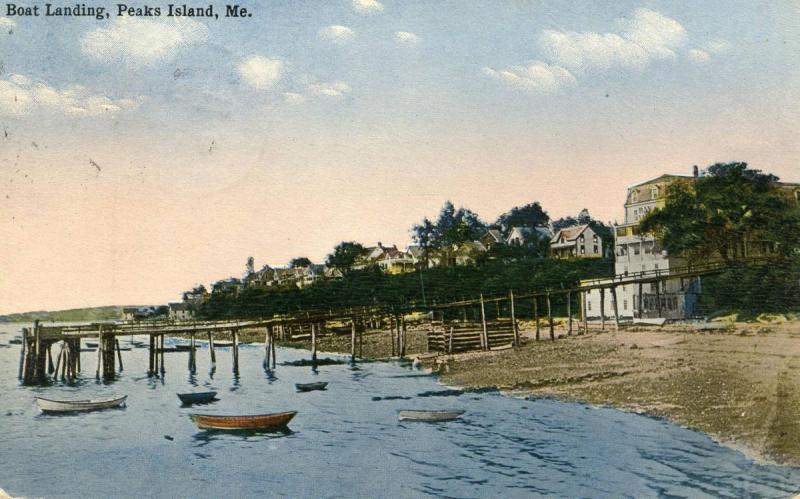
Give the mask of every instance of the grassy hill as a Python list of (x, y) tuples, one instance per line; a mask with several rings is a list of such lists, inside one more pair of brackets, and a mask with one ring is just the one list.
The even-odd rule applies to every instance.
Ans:
[(36, 311), (4, 315), (0, 316), (0, 322), (32, 322), (37, 319), (41, 321), (68, 322), (85, 322), (92, 321), (113, 320), (122, 318), (122, 306), (104, 306), (102, 307), (81, 308), (56, 311)]

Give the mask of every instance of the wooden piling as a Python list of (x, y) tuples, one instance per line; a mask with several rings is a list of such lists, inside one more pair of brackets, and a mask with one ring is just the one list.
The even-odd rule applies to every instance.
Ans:
[(265, 327), (265, 345), (264, 360), (262, 364), (263, 368), (269, 369), (270, 365), (271, 359), (270, 360), (271, 349), (272, 333), (270, 324)]
[(401, 339), (400, 345), (400, 357), (405, 359), (406, 353), (406, 342), (407, 328), (404, 314), (401, 318), (401, 331), (400, 335)]
[(47, 373), (51, 375), (54, 371), (54, 365), (52, 357), (52, 352), (51, 350), (52, 344), (48, 344), (46, 349), (47, 367)]
[(190, 369), (191, 373), (196, 373), (196, 339), (195, 334), (193, 331), (190, 336)]
[(165, 374), (164, 351), (164, 334), (160, 334), (159, 337), (160, 337), (159, 342), (160, 346), (159, 371), (163, 377), (164, 372)]
[(100, 377), (102, 365), (103, 347), (104, 346), (103, 341), (103, 330), (102, 326), (98, 326), (98, 343), (97, 350), (98, 356), (97, 354), (96, 373), (96, 379), (99, 379)]
[(150, 333), (149, 338), (149, 358), (148, 371), (148, 375), (153, 375), (155, 372), (155, 354), (156, 356), (155, 348), (155, 344), (154, 335)]
[(616, 285), (612, 285), (611, 288), (612, 300), (613, 308), (615, 323), (615, 329), (618, 330), (620, 325), (619, 319), (618, 302), (617, 300)]
[(239, 374), (238, 351), (238, 332), (235, 328), (232, 332), (233, 343), (232, 347), (233, 369), (234, 374)]
[(363, 336), (365, 327), (362, 327), (358, 332), (358, 341), (359, 357), (363, 358)]
[(317, 328), (315, 323), (311, 323), (311, 355), (312, 363), (317, 363)]
[(34, 339), (35, 343), (34, 347), (35, 351), (35, 358), (33, 376), (37, 379), (44, 374), (40, 370), (40, 363), (39, 361), (41, 349), (40, 332), (39, 321), (38, 319), (34, 321), (33, 331), (34, 329)]
[(351, 321), (351, 362), (355, 364), (356, 354), (356, 323), (354, 317)]
[(452, 354), (453, 352), (453, 339), (454, 327), (450, 326), (449, 332), (448, 345), (448, 350), (447, 348), (448, 353)]
[(660, 280), (655, 282), (656, 292), (656, 296), (658, 315), (659, 318), (663, 318), (663, 309), (660, 297), (661, 284)]
[(486, 320), (484, 299), (482, 293), (480, 294), (481, 316), (482, 327), (481, 342), (481, 347), (484, 351), (489, 349), (488, 340), (488, 334)]
[(208, 332), (208, 338), (210, 357), (211, 364), (213, 367), (216, 363), (216, 359), (214, 341), (212, 332)]
[(555, 341), (554, 326), (551, 306), (551, 300), (550, 295), (548, 292), (546, 295), (546, 301), (548, 318), (549, 328), (550, 339)]
[(392, 353), (392, 357), (396, 357), (395, 338), (395, 321), (394, 316), (390, 316), (389, 321), (390, 331), (391, 343)]
[(600, 288), (600, 309), (601, 327), (601, 331), (605, 331), (605, 288)]
[(58, 354), (55, 365), (54, 370), (54, 378), (58, 378), (58, 372), (62, 362), (62, 357), (64, 356), (64, 352), (66, 344), (66, 341), (62, 341), (61, 347)]
[(515, 304), (513, 290), (509, 290), (509, 294), (510, 310), (512, 325), (514, 335), (513, 346), (518, 347), (520, 343), (519, 330), (515, 314)]
[(583, 324), (583, 333), (586, 334), (588, 333), (588, 318), (587, 299), (588, 299), (587, 295), (588, 291), (583, 291), (581, 294), (581, 313)]
[(638, 315), (640, 319), (643, 318), (644, 314), (643, 291), (643, 283), (639, 281), (638, 286)]
[(535, 320), (535, 337), (536, 341), (540, 341), (540, 318), (538, 310), (538, 297), (534, 295), (533, 301), (533, 305)]
[(119, 340), (115, 338), (114, 341), (116, 349), (117, 356), (119, 364), (119, 371), (123, 371), (123, 364), (121, 352), (120, 347)]
[(20, 358), (18, 375), (18, 379), (23, 380), (24, 378), (25, 363), (26, 355), (26, 348), (28, 332), (28, 328), (22, 328), (22, 340), (20, 354)]
[(568, 336), (571, 336), (573, 332), (573, 327), (572, 302), (572, 298), (571, 292), (567, 292), (567, 304), (568, 326)]

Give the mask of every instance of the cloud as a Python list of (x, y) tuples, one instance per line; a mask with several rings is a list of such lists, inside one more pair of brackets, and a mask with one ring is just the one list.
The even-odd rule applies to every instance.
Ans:
[(122, 62), (132, 66), (143, 66), (161, 62), (171, 61), (181, 49), (206, 41), (210, 35), (207, 26), (189, 18), (178, 17), (155, 21), (124, 17), (120, 17), (111, 22), (109, 26), (95, 29), (84, 34), (80, 42), (82, 52), (91, 59), (102, 62)]
[(697, 64), (703, 64), (707, 63), (712, 59), (709, 53), (703, 50), (697, 49), (691, 49), (687, 52), (687, 56), (689, 60)]
[(403, 31), (397, 31), (394, 36), (396, 42), (401, 45), (409, 46), (413, 46), (417, 45), (420, 41), (419, 37), (415, 34), (411, 32)]
[(554, 63), (574, 71), (581, 71), (597, 69), (603, 70), (617, 67), (642, 69), (655, 60), (676, 58), (675, 50), (683, 45), (687, 36), (686, 31), (679, 22), (654, 11), (641, 8), (636, 10), (630, 18), (617, 20), (618, 32), (599, 33), (595, 32), (567, 32), (551, 30), (544, 30), (538, 40), (544, 57)]
[(692, 62), (696, 64), (704, 64), (709, 63), (712, 59), (712, 55), (718, 55), (727, 51), (731, 48), (731, 44), (727, 40), (719, 39), (712, 39), (700, 48), (693, 48), (687, 51), (687, 58)]
[(330, 41), (337, 44), (343, 44), (348, 42), (354, 38), (355, 34), (353, 30), (348, 27), (339, 25), (333, 25), (326, 27), (319, 30), (318, 35), (322, 39)]
[(306, 97), (300, 93), (290, 92), (284, 92), (284, 99), (286, 103), (293, 104), (301, 104), (306, 101)]
[(16, 27), (16, 23), (14, 20), (4, 17), (0, 17), (0, 30), (8, 32), (10, 32)]
[(17, 74), (13, 74), (4, 79), (0, 79), (0, 115), (20, 117), (30, 114), (38, 110), (73, 116), (95, 116), (107, 114), (113, 114), (121, 111), (136, 109), (140, 104), (143, 98), (131, 99), (120, 99), (114, 100), (105, 96), (91, 93), (84, 86), (74, 85), (59, 90), (43, 81), (33, 81), (28, 77)]
[(500, 70), (486, 67), (482, 68), (483, 75), (496, 79), (516, 88), (539, 93), (554, 93), (563, 88), (576, 85), (576, 79), (568, 70), (561, 66), (551, 65), (541, 61), (534, 61), (525, 66), (514, 66)]
[(271, 87), (281, 78), (284, 68), (284, 62), (278, 59), (271, 59), (257, 55), (251, 55), (240, 62), (237, 67), (237, 70), (244, 82), (257, 89), (267, 89)]
[(372, 14), (377, 13), (383, 11), (384, 7), (379, 1), (375, 0), (353, 0), (352, 3), (354, 9), (358, 12), (362, 14)]
[(309, 84), (307, 88), (312, 93), (321, 96), (337, 98), (341, 98), (351, 91), (351, 87), (344, 82), (340, 81), (334, 82)]

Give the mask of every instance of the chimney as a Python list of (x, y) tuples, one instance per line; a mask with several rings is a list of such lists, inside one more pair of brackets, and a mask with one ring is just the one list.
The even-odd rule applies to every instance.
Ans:
[(697, 165), (693, 165), (693, 176), (694, 178), (698, 178), (699, 174), (699, 170)]

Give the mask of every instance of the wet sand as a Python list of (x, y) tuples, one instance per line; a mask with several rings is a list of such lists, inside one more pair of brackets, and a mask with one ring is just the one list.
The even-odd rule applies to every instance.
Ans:
[[(737, 324), (726, 330), (703, 332), (677, 326), (614, 329), (612, 324), (605, 333), (590, 329), (590, 334), (567, 336), (562, 328), (557, 328), (558, 341), (533, 340), (533, 331), (523, 325), (523, 345), (518, 349), (448, 355), (426, 354), (425, 332), (409, 329), (407, 357), (420, 356), (426, 366), (440, 373), (444, 383), (465, 388), (495, 387), (510, 394), (549, 397), (617, 408), (665, 418), (677, 424), (705, 432), (725, 444), (741, 450), (753, 458), (800, 466), (800, 321), (778, 324)], [(364, 358), (385, 358), (392, 355), (388, 332), (373, 331), (364, 334), (363, 345)], [(350, 336), (320, 338), (319, 351), (350, 353)], [(293, 346), (308, 348), (302, 341)]]

